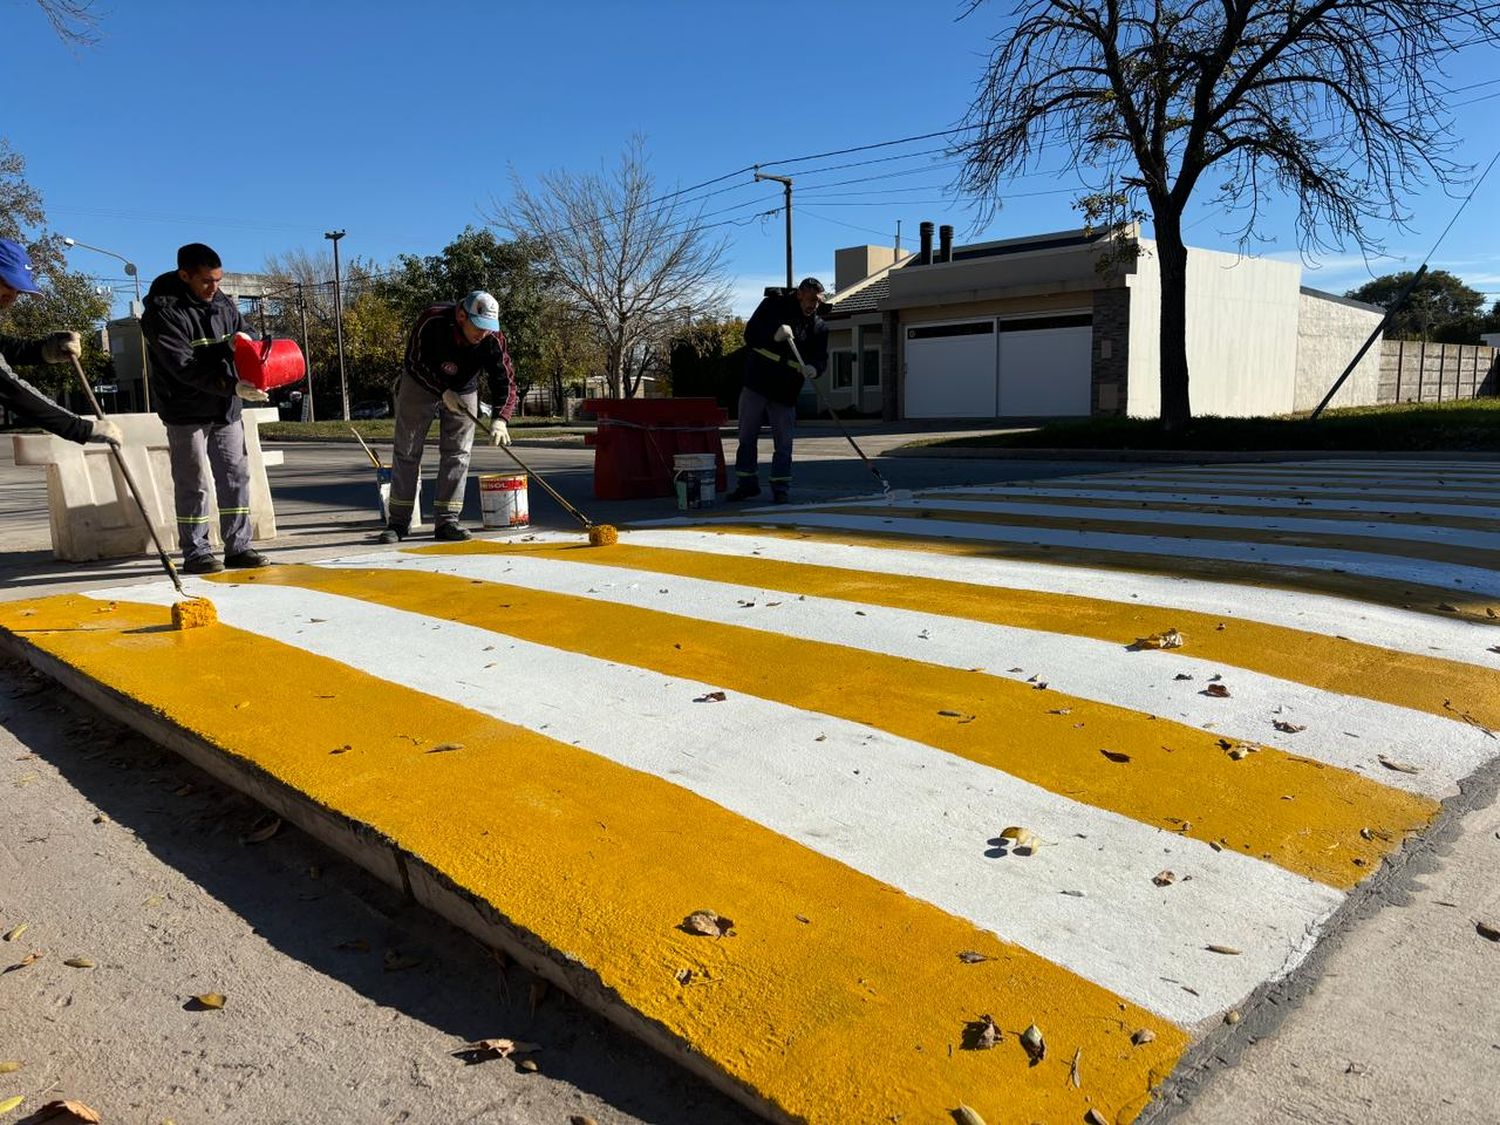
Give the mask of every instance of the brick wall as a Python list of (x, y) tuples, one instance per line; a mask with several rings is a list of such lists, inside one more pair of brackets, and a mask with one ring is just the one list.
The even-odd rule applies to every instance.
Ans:
[(1096, 416), (1124, 416), (1127, 405), (1127, 366), (1129, 331), (1129, 290), (1123, 287), (1095, 290), (1093, 297), (1092, 388), (1092, 413)]

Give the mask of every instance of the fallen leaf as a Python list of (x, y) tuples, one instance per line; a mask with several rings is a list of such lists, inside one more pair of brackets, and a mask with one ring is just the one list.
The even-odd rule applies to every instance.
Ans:
[(464, 744), (453, 742), (445, 742), (436, 745), (424, 752), (427, 753), (439, 753), (464, 750)]
[(721, 937), (734, 936), (733, 921), (710, 910), (701, 910), (689, 914), (681, 924), (679, 928), (689, 933), (701, 936)]
[(1156, 1037), (1155, 1032), (1148, 1028), (1141, 1028), (1132, 1034), (1131, 1041), (1133, 1045), (1138, 1046), (1147, 1044), (1155, 1040)]
[(1049, 709), (1047, 714), (1063, 715), (1063, 716), (1071, 714), (1071, 708), (1061, 708)]
[(396, 949), (388, 949), (383, 958), (383, 967), (385, 972), (398, 972), (413, 968), (422, 964), (422, 959), (408, 956)]
[(727, 699), (726, 693), (722, 691), (710, 691), (701, 696), (693, 698), (693, 702), (699, 703), (712, 702), (721, 702)]
[(1202, 691), (1199, 694), (1210, 697), (1217, 698), (1227, 698), (1230, 694), (1227, 688), (1222, 683), (1211, 683)]
[(1378, 755), (1378, 760), (1382, 766), (1392, 771), (1410, 774), (1416, 774), (1420, 772), (1419, 768), (1398, 760), (1390, 758), (1385, 755)]
[(1171, 628), (1136, 640), (1130, 647), (1136, 649), (1154, 649), (1161, 650), (1182, 647), (1184, 639), (1180, 631), (1175, 628)]
[(938, 715), (944, 717), (951, 717), (955, 718), (960, 717), (962, 713), (958, 711), (944, 709), (937, 712)]
[(97, 812), (92, 821), (95, 824), (101, 824), (108, 823), (110, 820), (109, 816), (103, 812)]
[(3, 936), (3, 940), (7, 942), (13, 942), (20, 938), (26, 931), (29, 927), (29, 923), (20, 923), (7, 932)]
[(27, 967), (39, 960), (44, 954), (39, 951), (33, 951), (25, 956), (18, 962), (7, 967), (3, 972), (7, 973)]
[(1043, 1060), (1046, 1053), (1046, 1045), (1041, 1031), (1035, 1024), (1031, 1024), (1020, 1036), (1020, 1043), (1030, 1059), (1033, 1065)]
[(495, 1058), (509, 1058), (513, 1055), (527, 1054), (541, 1049), (539, 1044), (503, 1038), (481, 1040), (470, 1043), (454, 1053), (455, 1056), (472, 1055), (482, 1059)]
[(1109, 1125), (1108, 1121), (1098, 1110), (1091, 1107), (1086, 1112), (1084, 1116), (1084, 1121), (1089, 1125)]
[(0, 1062), (0, 1074), (12, 1073), (21, 1069), (22, 1063), (16, 1060), (4, 1060)]
[(951, 1112), (956, 1125), (986, 1125), (984, 1119), (974, 1110), (966, 1105), (961, 1104)]
[(1004, 829), (1000, 834), (1000, 838), (1012, 841), (1013, 847), (1018, 850), (1024, 849), (1029, 853), (1034, 851), (1040, 841), (1035, 834), (1025, 827), (1013, 826)]
[(1240, 955), (1242, 951), (1236, 948), (1225, 945), (1215, 944), (1210, 944), (1204, 947), (1208, 951), (1224, 955)]
[(597, 1120), (589, 1116), (581, 1115), (570, 1115), (569, 1120), (569, 1125), (598, 1125)]
[(1081, 1054), (1081, 1047), (1075, 1050), (1070, 1069), (1070, 1080), (1075, 1089), (1080, 1088), (1081, 1084), (1079, 1065)]
[(988, 956), (976, 951), (963, 951), (957, 955), (960, 960), (967, 964), (972, 964), (979, 963), (991, 960)]
[(1174, 681), (1190, 681), (1194, 679), (1192, 675), (1184, 673), (1179, 673), (1174, 676)]
[(0, 1101), (0, 1114), (5, 1114), (15, 1109), (23, 1103), (25, 1099), (23, 1095), (17, 1095), (1, 1100)]
[(48, 1125), (70, 1125), (75, 1121), (86, 1125), (97, 1125), (103, 1120), (98, 1112), (81, 1102), (70, 1100), (57, 1100), (43, 1105), (38, 1116), (31, 1120)]
[(204, 1009), (215, 1010), (222, 1009), (227, 1002), (227, 996), (217, 993), (207, 993), (193, 996), (191, 999)]
[(1101, 748), (1100, 753), (1110, 761), (1117, 763), (1127, 763), (1131, 761), (1131, 757), (1128, 753), (1114, 751)]
[(1004, 1037), (990, 1015), (984, 1014), (977, 1020), (966, 1022), (962, 1038), (962, 1042), (964, 1050), (990, 1050)]
[(83, 969), (90, 969), (95, 967), (95, 963), (91, 960), (87, 958), (78, 957), (67, 959), (63, 962), (66, 966)]
[(1170, 870), (1163, 870), (1152, 877), (1152, 882), (1159, 887), (1164, 887), (1172, 885), (1177, 879), (1175, 873)]
[(1484, 921), (1476, 922), (1476, 932), (1482, 937), (1493, 942), (1500, 942), (1500, 928), (1495, 925)]
[(1237, 1010), (1228, 1010), (1223, 1017), (1225, 1023), (1231, 1025), (1237, 1024), (1241, 1019), (1241, 1013)]
[(256, 823), (259, 825), (240, 837), (241, 844), (252, 844), (266, 841), (273, 837), (281, 828), (282, 822), (280, 818), (271, 816)]
[(1274, 728), (1284, 733), (1299, 733), (1306, 729), (1306, 725), (1296, 724), (1276, 719), (1273, 723)]
[(518, 1065), (519, 1070), (530, 1073), (535, 1073), (539, 1069), (538, 1064), (533, 1060), (528, 1058), (521, 1061)]

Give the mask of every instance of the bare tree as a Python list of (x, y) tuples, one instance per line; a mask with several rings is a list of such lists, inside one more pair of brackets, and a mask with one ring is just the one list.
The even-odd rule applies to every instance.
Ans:
[(660, 364), (673, 331), (696, 316), (720, 311), (727, 303), (729, 290), (721, 270), (725, 240), (712, 238), (676, 193), (659, 194), (648, 168), (642, 138), (636, 137), (627, 145), (614, 169), (581, 175), (560, 170), (543, 176), (534, 191), (513, 174), (514, 197), (488, 218), (517, 237), (540, 237), (547, 267), (598, 339), (612, 396), (633, 397), (646, 374)]
[(93, 11), (93, 0), (36, 0), (54, 31), (63, 42), (77, 46), (87, 46), (98, 42), (97, 24), (99, 18)]
[[(1451, 186), (1468, 171), (1452, 163), (1443, 65), (1457, 50), (1474, 45), (1495, 46), (1500, 3), (1488, 0), (1023, 0), (996, 44), (965, 122), (974, 133), (963, 145), (963, 187), (995, 204), (1003, 181), (1028, 166), (1049, 146), (1064, 147), (1081, 170), (1100, 176), (1104, 187), (1079, 202), (1087, 213), (1152, 219), (1161, 275), (1161, 418), (1165, 429), (1178, 429), (1191, 419), (1186, 341), (1186, 253), (1181, 220), (1196, 192), (1237, 218), (1240, 246), (1248, 244), (1273, 193), (1296, 199), (1298, 243), (1306, 254), (1339, 247), (1351, 239), (1365, 252), (1379, 251), (1378, 227), (1408, 222), (1407, 191), (1429, 179)], [(966, 16), (985, 4), (970, 0)]]

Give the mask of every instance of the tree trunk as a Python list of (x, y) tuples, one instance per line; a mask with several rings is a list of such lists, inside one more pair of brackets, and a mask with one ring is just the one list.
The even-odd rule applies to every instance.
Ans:
[(1160, 372), (1160, 416), (1163, 429), (1169, 432), (1184, 429), (1191, 420), (1186, 330), (1187, 251), (1181, 234), (1180, 215), (1164, 214), (1160, 208), (1153, 217), (1160, 271), (1160, 312), (1159, 335)]

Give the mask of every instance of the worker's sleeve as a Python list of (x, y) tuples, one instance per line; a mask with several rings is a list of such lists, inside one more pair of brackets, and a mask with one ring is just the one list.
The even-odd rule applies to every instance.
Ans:
[(492, 407), (496, 411), (494, 416), (509, 422), (517, 404), (517, 386), (514, 369), (503, 332), (494, 334), (492, 351), (488, 359), (488, 365)]
[(778, 304), (773, 298), (769, 297), (763, 299), (751, 317), (744, 330), (745, 343), (750, 347), (774, 350), (788, 355), (785, 346), (774, 340), (775, 333), (781, 322), (778, 313)]
[(169, 379), (208, 393), (227, 395), (233, 392), (237, 380), (234, 374), (232, 341), (215, 341), (193, 340), (183, 319), (159, 310), (148, 310), (142, 321), (142, 329), (157, 370)]
[(809, 340), (803, 351), (804, 362), (816, 368), (820, 375), (826, 372), (828, 361), (828, 326), (820, 319), (816, 319), (809, 335)]
[[(46, 397), (42, 392), (15, 374), (6, 362), (4, 357), (14, 355), (17, 362), (24, 362), (18, 357), (28, 354), (24, 349), (0, 348), (0, 405), (51, 432), (66, 439), (80, 443), (86, 442), (92, 433), (92, 424)], [(6, 338), (5, 343), (10, 344), (14, 338)]]

